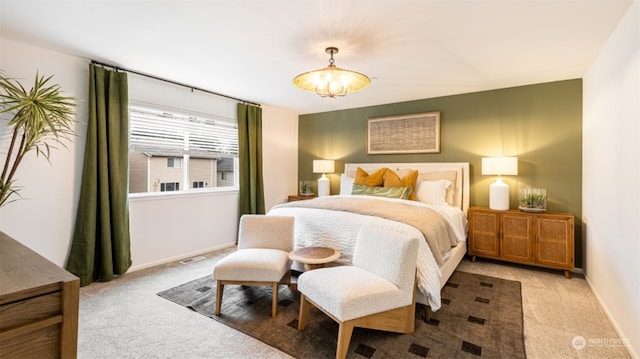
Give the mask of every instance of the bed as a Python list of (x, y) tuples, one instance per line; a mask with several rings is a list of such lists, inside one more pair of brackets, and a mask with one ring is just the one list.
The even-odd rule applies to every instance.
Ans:
[[(340, 177), (340, 194), (312, 199), (281, 204), (273, 207), (267, 215), (282, 215), (295, 217), (295, 248), (314, 246), (325, 246), (340, 250), (341, 256), (335, 265), (350, 265), (357, 232), (364, 226), (372, 226), (415, 236), (421, 239), (418, 254), (417, 283), (418, 289), (416, 301), (426, 305), (433, 311), (440, 309), (440, 291), (466, 253), (467, 222), (466, 215), (469, 205), (469, 164), (465, 162), (447, 163), (347, 163)], [(363, 174), (371, 177), (366, 177), (376, 182), (375, 175), (386, 168), (388, 177), (403, 180), (418, 175), (412, 192), (415, 198), (407, 199), (406, 193), (402, 193), (401, 198), (387, 198), (384, 186), (354, 186), (353, 182), (357, 172), (362, 183)], [(403, 188), (393, 188), (393, 197)]]

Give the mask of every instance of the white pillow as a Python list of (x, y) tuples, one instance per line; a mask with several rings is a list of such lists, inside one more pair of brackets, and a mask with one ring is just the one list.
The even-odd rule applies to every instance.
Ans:
[(345, 173), (341, 174), (340, 189), (340, 195), (351, 195), (354, 182), (354, 178), (348, 177)]
[(421, 202), (429, 204), (447, 204), (446, 199), (446, 192), (447, 188), (451, 185), (451, 181), (447, 180), (438, 180), (434, 181), (422, 181), (418, 182), (416, 192), (416, 199)]

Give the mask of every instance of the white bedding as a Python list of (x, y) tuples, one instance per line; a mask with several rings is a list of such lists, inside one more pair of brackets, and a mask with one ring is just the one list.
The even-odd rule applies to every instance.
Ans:
[[(339, 264), (350, 265), (358, 232), (362, 226), (375, 226), (416, 237), (421, 239), (418, 253), (417, 272), (418, 288), (426, 297), (429, 305), (434, 311), (440, 308), (441, 272), (422, 233), (414, 227), (406, 224), (382, 218), (341, 211), (335, 211), (322, 209), (287, 207), (276, 206), (267, 213), (273, 215), (295, 216), (295, 248), (311, 246), (325, 246), (337, 249), (341, 252), (341, 258), (336, 262)], [(467, 219), (463, 211), (458, 208), (447, 205), (428, 205), (420, 202), (369, 196), (343, 196), (350, 198), (356, 197), (376, 201), (397, 201), (410, 205), (430, 208), (440, 214), (450, 223), (458, 242), (464, 242), (466, 238)]]

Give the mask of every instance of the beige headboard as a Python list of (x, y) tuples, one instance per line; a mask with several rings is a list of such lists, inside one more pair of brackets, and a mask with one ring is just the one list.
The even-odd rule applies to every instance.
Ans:
[(450, 171), (454, 171), (457, 173), (456, 180), (456, 192), (454, 196), (454, 205), (462, 209), (466, 215), (469, 205), (469, 162), (425, 162), (423, 163), (346, 163), (344, 173), (350, 177), (354, 177), (358, 166), (369, 173), (381, 168), (385, 167), (398, 172), (405, 170), (418, 170), (419, 174), (423, 174), (435, 172)]

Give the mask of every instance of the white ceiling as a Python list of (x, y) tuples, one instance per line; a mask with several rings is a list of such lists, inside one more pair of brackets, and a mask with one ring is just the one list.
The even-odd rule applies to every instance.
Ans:
[[(439, 1), (365, 0), (322, 1), (314, 0), (246, 1), (69, 0), (0, 0), (0, 36), (95, 60), (258, 103), (293, 109), (303, 114), (397, 102), (582, 77), (633, 0), (443, 0)], [(295, 88), (291, 81), (297, 74), (326, 66), (329, 58), (323, 49), (333, 45), (341, 49), (334, 59), (337, 66), (361, 72), (373, 78), (371, 86), (363, 91), (335, 99), (324, 98)]]

